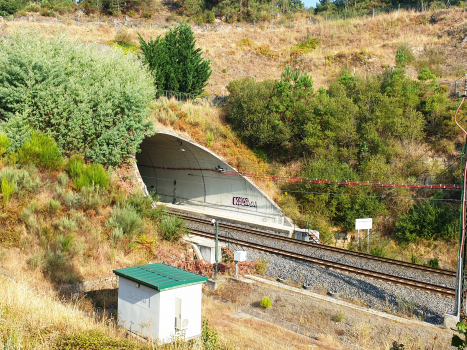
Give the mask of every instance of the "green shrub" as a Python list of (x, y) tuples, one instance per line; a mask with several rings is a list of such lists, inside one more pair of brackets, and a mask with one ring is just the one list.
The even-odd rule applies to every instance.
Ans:
[(208, 20), (210, 24), (215, 23), (215, 17), (214, 8), (213, 10), (209, 12), (209, 15)]
[(98, 209), (102, 203), (102, 199), (100, 193), (99, 186), (90, 185), (90, 186), (81, 188), (81, 192), (83, 196), (84, 202), (83, 207), (85, 210), (92, 209), (98, 211)]
[(121, 50), (113, 49), (101, 51), (97, 45), (74, 42), (62, 36), (48, 39), (33, 31), (22, 30), (8, 34), (8, 37), (0, 42), (0, 72), (0, 113), (7, 121), (20, 114), (29, 125), (55, 139), (59, 148), (65, 155), (80, 154), (93, 161), (102, 164), (119, 164), (137, 151), (139, 145), (147, 133), (151, 133), (150, 124), (146, 121), (148, 104), (154, 96), (153, 79), (134, 55), (125, 55)]
[(306, 39), (302, 42), (294, 46), (292, 51), (298, 53), (305, 54), (310, 52), (314, 50), (321, 42), (321, 40), (316, 38), (311, 38), (309, 34), (308, 34)]
[(4, 132), (0, 132), (0, 158), (4, 155), (8, 148), (11, 144), (11, 142), (8, 137)]
[(212, 132), (207, 132), (206, 136), (207, 146), (207, 147), (211, 147), (214, 139), (214, 136)]
[[(442, 239), (449, 240), (457, 237), (458, 217), (458, 208), (439, 201), (424, 201), (423, 203), (413, 206), (395, 222), (396, 233), (395, 237), (399, 242), (403, 243), (416, 242), (419, 238), (428, 239)], [(434, 198), (438, 198), (443, 195), (439, 193)]]
[(46, 207), (45, 205), (47, 211), (52, 214), (56, 214), (59, 209), (61, 205), (59, 201), (52, 199), (46, 203)]
[(1, 183), (1, 188), (3, 196), (3, 202), (5, 206), (9, 201), (11, 195), (15, 193), (15, 185), (13, 181), (11, 180), (9, 180), (5, 177), (3, 177)]
[[(43, 272), (52, 282), (59, 283), (75, 283), (81, 280), (82, 278), (78, 271), (75, 270), (71, 262), (70, 256), (62, 251), (60, 249), (47, 249), (43, 255), (41, 267)], [(64, 244), (67, 246), (67, 243)]]
[(55, 228), (62, 232), (71, 232), (75, 230), (77, 226), (75, 221), (66, 217), (61, 217), (61, 218), (55, 221), (53, 225)]
[(271, 308), (272, 304), (272, 303), (269, 297), (264, 297), (261, 301), (260, 303), (261, 307), (266, 308), (264, 309), (268, 309)]
[(103, 167), (99, 164), (90, 164), (86, 165), (81, 157), (77, 156), (72, 156), (67, 163), (66, 168), (73, 182), (75, 188), (80, 189), (84, 187), (97, 186), (101, 188), (108, 189), (110, 182), (109, 176)]
[(167, 214), (166, 207), (163, 205), (159, 205), (154, 208), (153, 205), (154, 202), (158, 202), (160, 198), (158, 197), (154, 198), (145, 195), (141, 190), (137, 192), (132, 194), (126, 199), (125, 203), (130, 206), (134, 208), (139, 214), (152, 220), (159, 223), (163, 216)]
[(196, 42), (191, 27), (187, 24), (182, 22), (179, 26), (168, 31), (163, 39), (160, 35), (156, 40), (151, 39), (148, 43), (139, 35), (140, 47), (143, 55), (142, 60), (154, 74), (154, 82), (157, 88), (161, 90), (167, 90), (195, 94), (197, 95), (202, 93), (212, 72), (209, 61), (202, 58), (201, 49), (196, 48)]
[(269, 259), (259, 258), (260, 259), (256, 260), (255, 269), (257, 274), (263, 275), (266, 271), (269, 263)]
[(203, 322), (202, 327), (201, 338), (201, 342), (203, 346), (203, 349), (208, 350), (221, 350), (222, 348), (218, 342), (218, 336), (216, 330), (215, 330), (208, 325), (208, 320), (207, 320)]
[(6, 17), (10, 17), (24, 7), (24, 1), (20, 0), (0, 0), (0, 16)]
[(78, 193), (73, 193), (72, 191), (68, 191), (63, 197), (63, 201), (65, 205), (69, 210), (78, 208), (83, 203), (83, 199), (81, 195)]
[(184, 221), (179, 217), (175, 215), (163, 215), (160, 225), (162, 236), (165, 240), (172, 241), (177, 241), (184, 235), (188, 233), (188, 230), (186, 226)]
[(120, 228), (122, 229), (123, 233), (132, 236), (140, 232), (143, 226), (143, 222), (137, 211), (132, 207), (128, 205), (122, 208), (116, 205), (112, 210), (110, 217), (106, 224), (107, 227)]
[(32, 132), (29, 139), (18, 149), (18, 162), (24, 164), (32, 163), (48, 170), (57, 170), (63, 166), (63, 160), (57, 145), (54, 140), (42, 133)]
[(57, 183), (61, 186), (66, 187), (68, 185), (69, 179), (67, 174), (63, 172), (62, 172), (58, 175), (57, 179)]
[(344, 321), (345, 317), (345, 312), (341, 310), (336, 315), (331, 318), (333, 322), (340, 322)]
[(428, 261), (427, 266), (434, 268), (439, 268), (439, 262), (437, 258), (433, 258)]

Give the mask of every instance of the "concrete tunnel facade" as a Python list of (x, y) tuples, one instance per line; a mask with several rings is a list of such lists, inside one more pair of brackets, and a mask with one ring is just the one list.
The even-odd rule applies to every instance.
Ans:
[(266, 225), (292, 227), (291, 220), (284, 216), (279, 206), (247, 178), (238, 174), (232, 175), (236, 170), (208, 149), (190, 140), (184, 138), (170, 131), (159, 131), (156, 135), (146, 138), (140, 146), (141, 152), (136, 154), (136, 164), (142, 180), (148, 192), (152, 192), (161, 197), (160, 201), (170, 207), (216, 217), (221, 217)]

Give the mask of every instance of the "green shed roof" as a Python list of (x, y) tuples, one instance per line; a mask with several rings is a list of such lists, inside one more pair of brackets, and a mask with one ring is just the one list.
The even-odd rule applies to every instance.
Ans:
[(160, 291), (177, 288), (181, 287), (205, 282), (209, 278), (188, 271), (177, 268), (161, 263), (150, 264), (114, 270), (113, 272), (117, 275)]

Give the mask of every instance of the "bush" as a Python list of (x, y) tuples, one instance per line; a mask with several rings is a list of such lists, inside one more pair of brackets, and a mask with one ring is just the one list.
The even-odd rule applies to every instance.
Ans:
[(433, 258), (428, 261), (427, 266), (434, 268), (439, 268), (439, 262), (437, 258)]
[(23, 30), (9, 34), (8, 38), (0, 41), (0, 72), (0, 114), (8, 121), (19, 115), (34, 128), (45, 133), (56, 141), (60, 150), (66, 155), (78, 153), (95, 162), (103, 164), (118, 164), (136, 152), (146, 133), (150, 133), (150, 124), (146, 121), (148, 104), (155, 94), (151, 76), (143, 68), (134, 55), (125, 55), (121, 50), (113, 49), (106, 51), (99, 50), (97, 45), (83, 44), (71, 41), (61, 36), (50, 39), (44, 38), (37, 32)]
[(98, 211), (99, 206), (102, 204), (102, 200), (99, 192), (99, 186), (98, 186), (90, 185), (92, 186), (84, 187), (80, 190), (83, 195), (84, 203), (83, 205), (85, 210), (93, 209), (94, 210)]
[(109, 219), (106, 224), (107, 227), (120, 228), (124, 233), (132, 236), (140, 232), (143, 226), (141, 218), (134, 208), (130, 206), (126, 206), (122, 208), (118, 206), (115, 206), (112, 211)]
[[(437, 201), (424, 201), (426, 202), (411, 207), (408, 212), (400, 217), (395, 224), (396, 231), (395, 238), (402, 243), (416, 242), (419, 238), (428, 239), (442, 239), (449, 240), (457, 237), (458, 217), (458, 209), (447, 204)], [(440, 193), (434, 197), (438, 198), (443, 195)]]
[(196, 42), (191, 28), (187, 23), (182, 23), (177, 27), (168, 31), (164, 38), (159, 37), (155, 40), (151, 39), (148, 43), (139, 35), (140, 43), (140, 47), (143, 54), (142, 59), (149, 69), (154, 75), (154, 83), (158, 89), (189, 93), (198, 95), (202, 93), (212, 72), (210, 65), (210, 61), (204, 60), (201, 56), (201, 49), (195, 48)]
[(184, 221), (179, 217), (175, 215), (164, 215), (161, 221), (160, 226), (163, 238), (169, 241), (176, 241), (180, 239), (184, 235), (188, 233), (188, 229), (187, 229)]
[(74, 187), (78, 189), (82, 189), (83, 187), (98, 186), (101, 188), (108, 189), (110, 182), (109, 176), (103, 167), (99, 164), (91, 164), (85, 165), (84, 161), (81, 157), (77, 156), (72, 156), (67, 163), (66, 168), (74, 184)]
[(11, 142), (8, 137), (4, 132), (0, 132), (0, 158), (4, 155), (11, 143)]
[(159, 223), (163, 216), (167, 215), (166, 207), (163, 205), (159, 205), (154, 208), (152, 203), (159, 201), (159, 197), (153, 198), (144, 194), (140, 191), (130, 195), (127, 199), (125, 203), (130, 206), (134, 208), (139, 214), (152, 220)]
[(77, 226), (75, 221), (66, 217), (61, 217), (61, 218), (54, 222), (53, 226), (57, 229), (62, 232), (71, 232), (75, 230)]
[(0, 16), (6, 17), (14, 14), (23, 8), (25, 3), (21, 0), (0, 0)]
[(3, 202), (5, 206), (9, 201), (11, 195), (14, 194), (15, 190), (15, 185), (13, 181), (11, 180), (9, 180), (5, 177), (3, 177), (1, 183), (1, 188), (3, 196)]
[(263, 275), (266, 271), (268, 266), (269, 260), (269, 259), (258, 258), (260, 259), (256, 260), (255, 269), (257, 274)]
[(71, 209), (75, 209), (79, 207), (82, 204), (83, 200), (82, 196), (78, 193), (76, 193), (76, 194), (71, 191), (68, 191), (63, 197), (63, 201), (65, 205), (69, 210)]
[(18, 162), (24, 164), (32, 163), (48, 170), (57, 170), (63, 166), (63, 161), (61, 154), (55, 141), (49, 137), (42, 133), (32, 132), (29, 139), (18, 149)]
[(218, 342), (218, 338), (216, 330), (212, 329), (208, 324), (208, 320), (205, 320), (202, 325), (201, 340), (203, 347), (203, 349), (208, 350), (221, 350), (221, 346)]
[(52, 214), (56, 214), (59, 209), (61, 205), (60, 202), (53, 199), (51, 199), (46, 203), (46, 207), (45, 205), (47, 211)]
[(261, 301), (260, 303), (261, 307), (266, 308), (264, 309), (268, 309), (271, 308), (272, 304), (272, 303), (269, 297), (264, 297)]

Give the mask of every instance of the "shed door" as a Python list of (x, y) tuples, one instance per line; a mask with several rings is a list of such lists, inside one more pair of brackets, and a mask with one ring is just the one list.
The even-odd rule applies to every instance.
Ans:
[(188, 319), (182, 317), (184, 317), (185, 316), (183, 312), (182, 303), (182, 299), (178, 298), (175, 298), (175, 327), (176, 331), (180, 331), (187, 328), (189, 323)]

